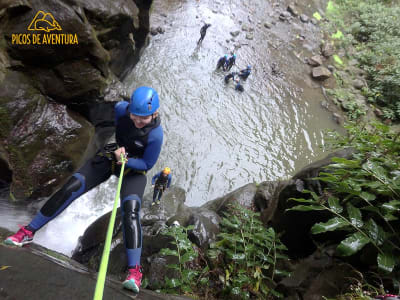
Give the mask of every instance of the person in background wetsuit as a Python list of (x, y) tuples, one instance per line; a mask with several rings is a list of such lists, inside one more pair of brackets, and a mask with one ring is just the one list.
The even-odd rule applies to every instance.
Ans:
[(207, 30), (211, 25), (212, 24), (207, 24), (207, 23), (201, 27), (200, 32), (201, 37), (200, 38), (197, 43), (198, 47), (201, 44), (206, 34)]
[(244, 88), (240, 81), (241, 80), (236, 80), (235, 90), (240, 91), (238, 92), (243, 92), (244, 90)]
[(225, 70), (227, 71), (231, 71), (230, 70), (235, 63), (236, 59), (236, 54), (233, 54), (228, 60), (226, 64)]
[(160, 200), (164, 191), (168, 188), (169, 188), (171, 183), (172, 177), (170, 168), (166, 167), (161, 171), (154, 175), (152, 179), (152, 185), (154, 188), (152, 204), (152, 206), (156, 204), (160, 204)]
[(232, 72), (230, 73), (224, 77), (224, 80), (226, 84), (230, 81), (231, 78), (234, 82), (235, 79), (235, 76), (239, 74), (236, 72)]
[(95, 156), (87, 161), (77, 172), (72, 175), (65, 185), (48, 200), (29, 224), (20, 228), (17, 233), (7, 238), (4, 242), (11, 245), (22, 246), (32, 242), (35, 233), (46, 224), (55, 218), (76, 199), (85, 193), (108, 179), (113, 174), (119, 177), (121, 156), (127, 156), (126, 169), (122, 183), (120, 196), (124, 242), (127, 256), (129, 274), (123, 283), (123, 287), (138, 293), (140, 287), (142, 275), (140, 267), (140, 261), (142, 245), (142, 231), (140, 221), (140, 208), (146, 184), (146, 172), (152, 168), (158, 159), (161, 150), (163, 139), (163, 131), (158, 113), (159, 105), (159, 96), (153, 88), (147, 87), (139, 87), (132, 94), (130, 103), (123, 101), (118, 102), (115, 106), (116, 143), (114, 147), (106, 147), (98, 151)]
[(250, 74), (251, 72), (251, 67), (249, 64), (246, 69), (241, 70), (239, 74), (238, 75), (241, 79), (246, 80)]
[(228, 59), (228, 55), (224, 55), (223, 57), (219, 58), (219, 60), (218, 60), (216, 69), (218, 70), (219, 69), (222, 67), (223, 71), (225, 71), (225, 67), (227, 63)]

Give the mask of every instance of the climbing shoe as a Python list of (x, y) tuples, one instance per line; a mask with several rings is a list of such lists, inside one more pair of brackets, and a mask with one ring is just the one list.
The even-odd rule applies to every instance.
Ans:
[(126, 279), (123, 283), (123, 287), (127, 289), (131, 290), (136, 293), (139, 293), (139, 289), (141, 284), (142, 274), (140, 268), (140, 266), (136, 266), (135, 268), (131, 268), (129, 269), (129, 273)]
[(159, 205), (160, 205), (160, 200), (156, 201), (156, 204)]
[(156, 203), (157, 202), (152, 202), (151, 206), (154, 206)]
[(17, 246), (21, 247), (25, 245), (26, 244), (32, 243), (34, 234), (33, 232), (25, 228), (27, 227), (23, 226), (20, 226), (20, 228), (17, 233), (16, 233), (13, 235), (8, 237), (4, 242), (5, 244)]

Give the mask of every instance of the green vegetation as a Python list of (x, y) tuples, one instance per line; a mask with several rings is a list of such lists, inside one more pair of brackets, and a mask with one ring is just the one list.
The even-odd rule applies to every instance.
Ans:
[(344, 137), (333, 133), (330, 145), (336, 148), (354, 147), (355, 151), (351, 159), (337, 158), (332, 159), (333, 163), (326, 168), (326, 172), (321, 172), (317, 179), (326, 184), (322, 194), (318, 195), (312, 191), (303, 190), (311, 198), (290, 199), (300, 204), (290, 210), (307, 211), (324, 210), (329, 212), (332, 217), (325, 222), (317, 223), (310, 229), (313, 235), (321, 234), (332, 231), (343, 231), (343, 237), (337, 245), (336, 251), (339, 256), (350, 256), (362, 250), (365, 246), (369, 245), (376, 257), (369, 264), (377, 266), (377, 270), (383, 275), (399, 271), (400, 238), (399, 234), (400, 224), (399, 220), (400, 204), (400, 133), (392, 133), (387, 125), (375, 123), (368, 128), (357, 126), (353, 124), (346, 126), (349, 134)]
[(160, 254), (176, 256), (178, 262), (167, 267), (174, 269), (178, 278), (166, 278), (163, 290), (170, 293), (181, 293), (201, 295), (205, 292), (204, 285), (208, 285), (212, 281), (215, 288), (206, 292), (219, 299), (247, 299), (251, 298), (264, 299), (275, 299), (283, 296), (274, 290), (276, 279), (289, 275), (282, 268), (283, 261), (289, 259), (283, 252), (287, 249), (280, 241), (272, 228), (265, 228), (260, 219), (261, 214), (236, 206), (230, 209), (221, 222), (221, 231), (216, 242), (212, 244), (202, 260), (203, 267), (196, 261), (197, 255), (192, 244), (187, 237), (187, 232), (194, 227), (169, 227), (165, 233), (173, 238), (174, 249), (162, 249)]
[(368, 83), (368, 88), (364, 91), (368, 98), (368, 101), (383, 108), (383, 119), (400, 120), (400, 29), (398, 19), (400, 12), (400, 1), (361, 0), (339, 0), (328, 2), (327, 11), (327, 17), (330, 21), (327, 25), (327, 30), (336, 37), (338, 37), (338, 28), (343, 32), (344, 36), (337, 40), (336, 45), (340, 46), (348, 50), (351, 48), (355, 50), (347, 52), (349, 59), (357, 59), (360, 67), (367, 73), (366, 79)]
[[(170, 226), (163, 233), (164, 235), (171, 236), (173, 239), (172, 243), (176, 249), (163, 248), (160, 252), (160, 254), (166, 256), (172, 256), (176, 257), (178, 262), (174, 264), (167, 265), (167, 267), (174, 270), (177, 275), (177, 278), (171, 278), (166, 277), (163, 292), (172, 293), (192, 293), (198, 282), (203, 283), (207, 282), (206, 278), (199, 279), (200, 272), (196, 269), (190, 267), (191, 263), (197, 258), (198, 254), (194, 249), (194, 247), (188, 238), (188, 231), (193, 229), (193, 226), (184, 227), (180, 226)], [(204, 272), (207, 272), (207, 266)]]

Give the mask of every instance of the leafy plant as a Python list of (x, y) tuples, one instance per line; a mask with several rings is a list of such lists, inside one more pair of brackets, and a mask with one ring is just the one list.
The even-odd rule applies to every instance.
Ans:
[[(172, 243), (176, 249), (163, 248), (159, 253), (166, 256), (170, 255), (177, 258), (178, 264), (169, 264), (167, 267), (176, 271), (179, 277), (175, 278), (165, 278), (165, 285), (164, 292), (172, 293), (176, 292), (181, 293), (191, 293), (196, 284), (200, 274), (200, 271), (190, 267), (190, 263), (194, 261), (198, 257), (198, 253), (194, 249), (193, 245), (189, 239), (187, 234), (189, 230), (193, 230), (194, 226), (183, 227), (181, 226), (169, 226), (163, 233), (164, 235), (171, 236), (173, 239)], [(202, 278), (201, 283), (206, 283), (208, 279)], [(208, 270), (207, 266), (204, 272)]]
[(314, 224), (311, 229), (312, 234), (319, 234), (331, 231), (345, 231), (345, 237), (338, 245), (336, 250), (339, 255), (348, 256), (355, 254), (368, 244), (372, 245), (377, 252), (376, 263), (381, 271), (392, 272), (394, 268), (400, 264), (398, 257), (400, 252), (399, 222), (398, 217), (400, 210), (400, 162), (399, 158), (400, 150), (399, 135), (389, 131), (389, 127), (382, 124), (374, 123), (370, 131), (353, 125), (345, 126), (348, 130), (348, 136), (344, 137), (335, 134), (331, 143), (337, 147), (354, 147), (355, 149), (352, 159), (338, 158), (332, 158), (333, 163), (326, 168), (326, 172), (320, 172), (319, 177), (315, 178), (327, 184), (322, 195), (318, 195), (314, 192), (305, 190), (303, 192), (312, 196), (308, 199), (290, 199), (301, 204), (289, 209), (301, 211), (326, 210), (333, 216), (325, 222)]
[(221, 232), (218, 236), (218, 241), (211, 245), (212, 249), (208, 252), (210, 257), (217, 260), (217, 268), (219, 269), (220, 279), (223, 283), (223, 294), (242, 299), (248, 299), (251, 295), (255, 295), (259, 299), (267, 299), (270, 297), (281, 297), (283, 296), (274, 290), (275, 279), (278, 275), (287, 276), (289, 273), (278, 268), (279, 262), (289, 258), (283, 253), (287, 249), (279, 240), (273, 228), (265, 228), (260, 219), (259, 214), (239, 206), (232, 206), (230, 212), (226, 213), (221, 223)]

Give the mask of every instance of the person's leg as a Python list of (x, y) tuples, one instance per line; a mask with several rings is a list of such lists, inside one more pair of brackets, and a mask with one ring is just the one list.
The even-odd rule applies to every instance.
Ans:
[(158, 201), (159, 203), (162, 196), (164, 189), (165, 188), (160, 188), (160, 191), (158, 197)]
[(154, 203), (156, 201), (159, 189), (157, 188), (159, 187), (154, 187), (153, 198), (152, 203)]
[(141, 282), (140, 260), (142, 244), (142, 231), (140, 221), (140, 214), (141, 202), (146, 184), (147, 179), (145, 175), (131, 172), (132, 174), (129, 173), (124, 177), (121, 189), (121, 207), (123, 231), (124, 240), (128, 262), (129, 275), (123, 283), (123, 286), (138, 293)]
[(56, 217), (76, 199), (83, 194), (107, 179), (108, 179), (111, 174), (111, 162), (105, 158), (101, 157), (96, 157), (86, 162), (84, 166), (71, 176), (71, 177), (63, 187), (50, 197), (50, 198), (44, 205), (28, 225), (22, 228), (15, 234), (7, 238), (6, 243), (20, 246), (32, 242), (34, 233)]

